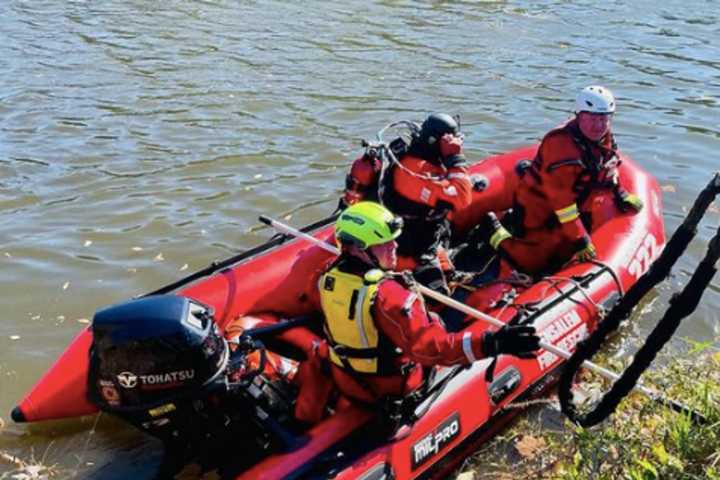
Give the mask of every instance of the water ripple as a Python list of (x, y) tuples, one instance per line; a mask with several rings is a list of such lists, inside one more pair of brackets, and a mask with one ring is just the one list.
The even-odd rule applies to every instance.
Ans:
[[(7, 0), (0, 25), (0, 217), (0, 246), (15, 260), (3, 263), (3, 307), (21, 315), (4, 320), (2, 328), (27, 329), (28, 311), (54, 319), (60, 310), (86, 319), (99, 306), (130, 297), (176, 279), (182, 266), (198, 267), (259, 243), (271, 234), (256, 223), (258, 213), (290, 217), (294, 225), (306, 224), (333, 211), (349, 162), (362, 153), (359, 138), (372, 138), (381, 126), (401, 118), (420, 122), (432, 110), (461, 114), (468, 156), (474, 159), (534, 141), (570, 116), (576, 91), (588, 83), (606, 83), (618, 96), (618, 112), (614, 121), (620, 147), (675, 190), (664, 194), (667, 228), (679, 224), (717, 162), (720, 91), (720, 19), (715, 2), (634, 2), (378, 1), (317, 2), (200, 0), (116, 1)], [(36, 378), (47, 365), (27, 362), (27, 353), (3, 353), (2, 362), (14, 364), (26, 379)], [(678, 267), (688, 273), (702, 255), (710, 232), (703, 228)], [(48, 349), (61, 350), (76, 330), (65, 328), (43, 330)], [(92, 442), (100, 458), (114, 447), (114, 432)], [(0, 382), (0, 411), (22, 393)], [(712, 335), (712, 324), (688, 321), (694, 336)], [(714, 311), (720, 304), (717, 284), (702, 299)], [(667, 299), (672, 289), (662, 286), (656, 294)], [(65, 278), (72, 279), (69, 291), (60, 290)], [(647, 323), (657, 319), (657, 312), (649, 313)]]

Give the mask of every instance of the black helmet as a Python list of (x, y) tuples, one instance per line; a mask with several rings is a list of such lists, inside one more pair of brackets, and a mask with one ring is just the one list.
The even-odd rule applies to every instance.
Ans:
[(421, 127), (418, 140), (427, 145), (433, 145), (444, 135), (449, 133), (455, 135), (459, 134), (459, 126), (455, 118), (447, 114), (441, 113), (430, 114), (423, 123)]
[(96, 312), (92, 325), (93, 341), (91, 348), (88, 392), (90, 400), (105, 410), (141, 408), (166, 401), (180, 395), (191, 394), (198, 391), (220, 376), (226, 368), (229, 354), (228, 346), (214, 321), (211, 308), (182, 296), (170, 295), (155, 295), (111, 306)]

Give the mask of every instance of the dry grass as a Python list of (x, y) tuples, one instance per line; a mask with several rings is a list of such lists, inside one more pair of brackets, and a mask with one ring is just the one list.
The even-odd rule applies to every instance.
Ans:
[[(24, 429), (20, 431), (13, 430), (11, 426), (6, 429), (0, 428), (0, 480), (44, 480), (78, 478), (80, 472), (86, 470), (88, 466), (92, 466), (94, 462), (87, 462), (83, 459), (94, 434), (100, 416), (99, 414), (89, 420), (93, 422), (90, 430), (81, 434), (79, 438), (74, 441), (64, 442), (59, 447), (54, 439), (49, 441), (43, 449), (41, 454), (37, 455), (33, 442), (28, 440), (28, 432)], [(77, 460), (77, 466), (71, 466), (73, 458)]]
[(632, 394), (622, 402), (617, 412), (602, 424), (587, 430), (576, 426), (565, 419), (555, 406), (532, 410), (507, 430), (466, 461), (460, 472), (472, 472), (475, 480), (505, 479), (612, 480), (618, 479), (637, 480), (671, 479), (686, 480), (720, 480), (720, 354), (705, 353), (689, 355), (693, 360), (674, 360), (665, 367), (644, 375), (643, 382), (665, 392), (668, 397), (679, 400), (705, 415), (709, 422), (705, 425), (694, 425), (687, 416), (675, 413), (639, 394)]
[(55, 465), (44, 465), (42, 460), (36, 460), (33, 455), (27, 461), (3, 451), (0, 451), (0, 463), (4, 463), (10, 466), (11, 470), (7, 472), (0, 474), (0, 479), (25, 480), (48, 480), (52, 478), (58, 478), (62, 471)]

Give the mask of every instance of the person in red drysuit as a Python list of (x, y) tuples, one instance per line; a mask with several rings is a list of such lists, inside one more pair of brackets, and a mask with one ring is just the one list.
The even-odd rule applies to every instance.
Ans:
[(402, 233), (402, 220), (380, 204), (373, 202), (359, 202), (343, 211), (336, 223), (336, 237), (342, 249), (339, 257), (320, 278), (318, 284), (325, 323), (324, 328), (329, 347), (331, 374), (340, 393), (353, 400), (373, 404), (389, 396), (402, 397), (419, 386), (423, 378), (422, 367), (462, 365), (503, 353), (518, 355), (528, 354), (539, 348), (539, 339), (533, 326), (507, 326), (495, 332), (466, 331), (453, 333), (446, 331), (437, 314), (428, 312), (421, 297), (410, 289), (405, 280), (389, 274), (397, 265), (397, 239)]
[[(297, 384), (298, 392), (293, 412), (296, 419), (307, 424), (314, 424), (321, 420), (326, 412), (325, 406), (331, 395), (334, 387), (333, 383), (324, 372), (323, 365), (327, 363), (328, 355), (328, 346), (324, 339), (305, 326), (297, 326), (275, 334), (272, 340), (273, 346), (282, 345), (293, 348), (302, 357), (296, 360), (282, 356), (271, 349), (265, 351), (265, 367), (262, 374), (269, 381), (281, 381)], [(240, 316), (229, 323), (226, 327), (224, 334), (232, 351), (237, 348), (237, 340), (246, 330), (274, 325), (288, 321), (276, 313), (264, 312)], [(247, 360), (247, 370), (256, 370), (262, 363), (259, 350), (249, 353)]]
[(472, 183), (468, 174), (467, 163), (462, 151), (463, 138), (456, 120), (448, 114), (432, 114), (425, 120), (408, 145), (397, 140), (391, 143), (397, 161), (392, 160), (381, 177), (382, 166), (380, 159), (367, 153), (354, 162), (347, 178), (343, 203), (347, 206), (362, 200), (378, 200), (404, 220), (403, 234), (398, 238), (398, 268), (413, 270), (417, 280), (431, 288), (447, 293), (446, 273), (452, 272), (454, 268), (448, 256), (446, 248), (450, 238), (450, 218), (453, 213), (470, 205), (472, 194)]
[(583, 203), (595, 189), (612, 189), (617, 205), (621, 211), (640, 211), (643, 203), (636, 195), (628, 193), (619, 184), (617, 167), (619, 163), (616, 144), (611, 131), (611, 120), (616, 108), (614, 96), (606, 87), (590, 86), (582, 90), (576, 100), (576, 116), (564, 125), (549, 132), (543, 139), (532, 163), (521, 173), (522, 177), (516, 193), (512, 212), (500, 221), (491, 213), (484, 219), (490, 245), (505, 255), (513, 266), (526, 273), (537, 274), (554, 270), (572, 258), (582, 262), (595, 258), (596, 251), (584, 221)]

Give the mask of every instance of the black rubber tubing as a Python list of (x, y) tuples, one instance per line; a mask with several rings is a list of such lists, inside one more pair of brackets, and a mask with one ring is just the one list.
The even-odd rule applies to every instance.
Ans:
[[(560, 379), (558, 393), (562, 411), (574, 422), (583, 426), (591, 426), (601, 422), (613, 413), (618, 404), (634, 387), (641, 374), (646, 370), (667, 341), (671, 338), (682, 320), (695, 309), (705, 289), (715, 274), (715, 264), (720, 254), (720, 230), (711, 241), (706, 255), (681, 294), (673, 296), (670, 307), (637, 354), (632, 363), (592, 410), (584, 414), (579, 414), (573, 403), (571, 390), (575, 376), (582, 363), (597, 353), (610, 333), (617, 329), (620, 323), (629, 316), (633, 309), (650, 289), (668, 276), (672, 267), (685, 250), (697, 231), (697, 226), (712, 202), (720, 191), (720, 174), (716, 173), (710, 182), (699, 195), (689, 213), (670, 239), (660, 257), (617, 304), (590, 337), (578, 345), (576, 351), (567, 362)], [(658, 396), (655, 400), (681, 413), (688, 414), (695, 423), (705, 423), (705, 417), (679, 402)]]

